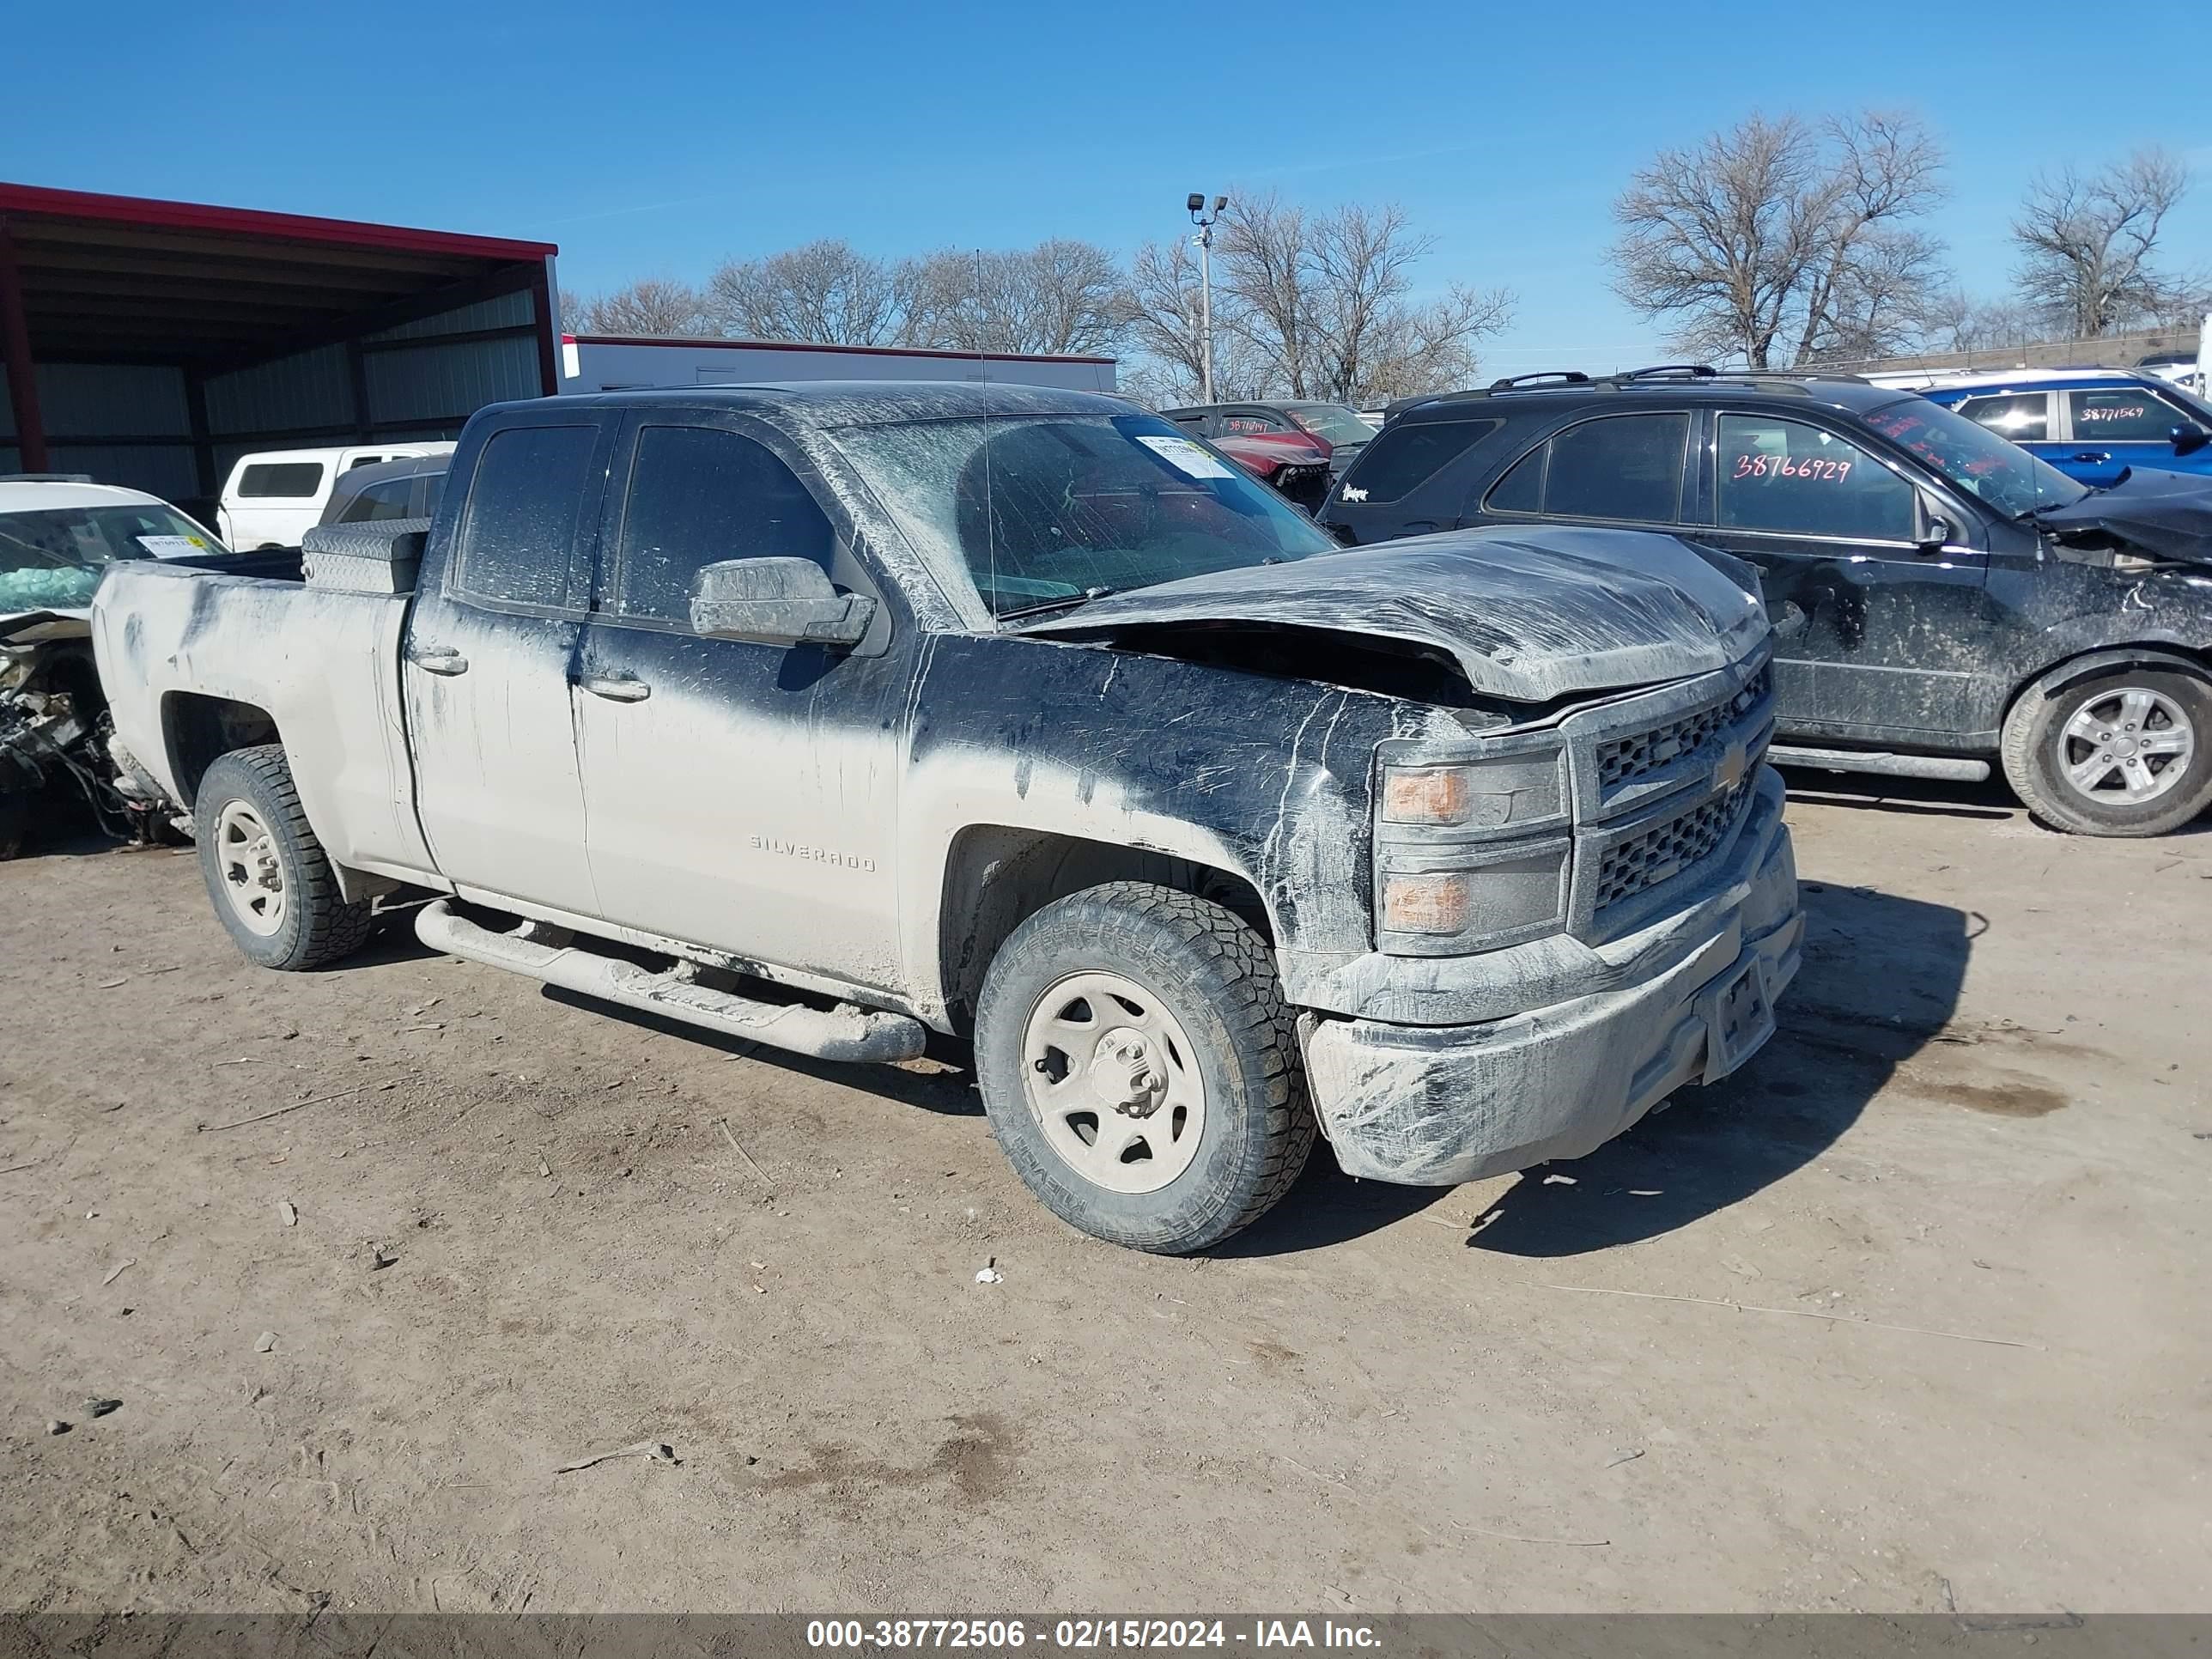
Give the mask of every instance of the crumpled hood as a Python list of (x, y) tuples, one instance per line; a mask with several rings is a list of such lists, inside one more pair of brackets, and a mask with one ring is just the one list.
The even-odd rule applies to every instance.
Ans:
[(89, 610), (64, 608), (32, 611), (0, 615), (0, 646), (25, 646), (53, 639), (89, 636)]
[(1767, 630), (1760, 599), (1677, 537), (1644, 532), (1547, 526), (1445, 532), (1286, 562), (1200, 575), (1102, 599), (1068, 611), (1012, 624), (1018, 631), (1078, 636), (1109, 635), (1127, 628), (1223, 623), (1292, 627), (1399, 639), (1449, 651), (1478, 694), (1539, 704), (1565, 695), (1673, 680), (1741, 661)]
[(2092, 493), (2070, 506), (2050, 509), (2037, 514), (2037, 522), (2051, 533), (2062, 536), (2098, 532), (2124, 540), (2154, 558), (2212, 564), (2212, 477), (2160, 470), (2134, 469), (2117, 484)]

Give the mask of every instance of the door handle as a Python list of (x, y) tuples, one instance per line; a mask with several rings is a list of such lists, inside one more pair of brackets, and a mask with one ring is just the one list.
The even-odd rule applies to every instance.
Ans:
[(635, 702), (646, 700), (652, 694), (648, 683), (627, 676), (605, 676), (586, 675), (579, 678), (575, 683), (593, 695), (607, 700), (625, 702)]
[(466, 672), (469, 665), (465, 657), (458, 649), (445, 646), (424, 645), (410, 647), (407, 653), (408, 660), (428, 672), (448, 676), (459, 675)]
[(2100, 464), (2109, 462), (2111, 459), (2109, 452), (2081, 452), (2072, 456), (2070, 459), (2078, 464)]

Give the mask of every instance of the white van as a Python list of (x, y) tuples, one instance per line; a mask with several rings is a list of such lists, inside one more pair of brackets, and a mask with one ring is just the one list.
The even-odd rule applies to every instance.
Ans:
[(218, 529), (224, 541), (235, 550), (297, 546), (307, 530), (317, 525), (338, 476), (354, 468), (399, 459), (453, 453), (453, 441), (386, 443), (247, 453), (237, 460), (220, 495)]

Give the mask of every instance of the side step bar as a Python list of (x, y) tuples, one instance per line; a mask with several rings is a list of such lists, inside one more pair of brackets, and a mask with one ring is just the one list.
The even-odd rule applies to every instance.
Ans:
[(528, 936), (492, 932), (456, 914), (448, 901), (439, 900), (418, 911), (415, 929), (422, 943), (435, 951), (512, 971), (571, 991), (823, 1060), (861, 1062), (892, 1062), (918, 1058), (924, 1051), (927, 1033), (921, 1023), (905, 1015), (842, 1005), (833, 1010), (761, 1001), (702, 986), (676, 972), (652, 973), (630, 963), (562, 943)]
[(1981, 781), (1990, 778), (1991, 769), (1986, 761), (1967, 758), (1902, 755), (1887, 752), (1821, 749), (1773, 744), (1768, 750), (1767, 757), (1777, 764), (1838, 771), (1961, 781)]

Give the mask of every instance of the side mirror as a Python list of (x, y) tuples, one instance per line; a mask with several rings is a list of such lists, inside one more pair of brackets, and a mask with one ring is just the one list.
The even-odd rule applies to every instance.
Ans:
[(875, 616), (878, 602), (869, 596), (838, 592), (819, 565), (799, 557), (764, 557), (721, 562), (702, 568), (694, 579), (690, 609), (692, 629), (699, 635), (769, 644), (816, 644), (848, 647), (861, 641)]
[(2168, 434), (2176, 457), (2189, 455), (2204, 448), (2208, 443), (2212, 443), (2212, 430), (2193, 422), (2174, 426)]
[(1950, 520), (1942, 516), (1930, 516), (1925, 521), (1925, 526), (1916, 544), (1917, 552), (1923, 556), (1934, 556), (1940, 554), (1951, 541), (1954, 533), (1954, 528)]

